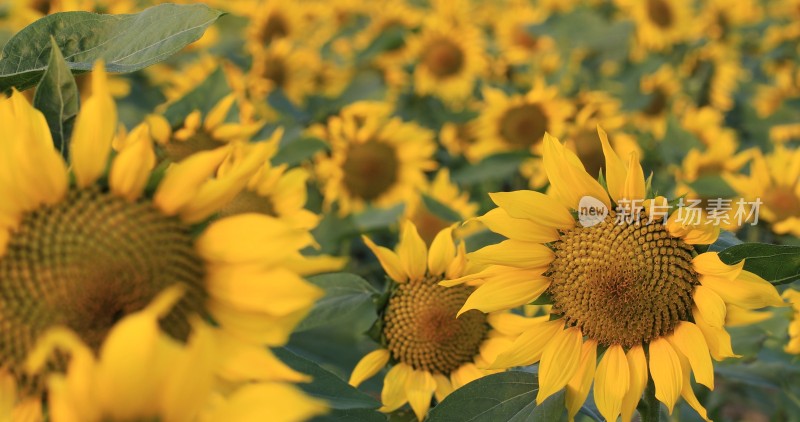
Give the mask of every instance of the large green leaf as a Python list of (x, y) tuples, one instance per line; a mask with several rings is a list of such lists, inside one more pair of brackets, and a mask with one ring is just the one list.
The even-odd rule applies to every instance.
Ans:
[(204, 81), (184, 96), (176, 101), (168, 105), (164, 113), (164, 116), (172, 127), (176, 127), (182, 124), (185, 118), (195, 110), (201, 111), (204, 115), (210, 111), (215, 105), (231, 91), (221, 66), (214, 71)]
[(744, 269), (760, 276), (771, 283), (777, 285), (786, 284), (800, 279), (800, 246), (793, 246), (756, 243), (744, 243), (726, 249), (718, 254), (720, 259), (727, 264), (732, 265), (745, 259)]
[(429, 422), (483, 422), (506, 421), (511, 422), (558, 421), (566, 418), (563, 391), (553, 395), (537, 407), (535, 400), (538, 390), (537, 375), (526, 372), (511, 371), (492, 375), (478, 379), (455, 391), (430, 412)]
[(297, 165), (313, 157), (318, 152), (329, 149), (329, 145), (321, 139), (313, 137), (302, 137), (293, 140), (281, 146), (279, 150), (272, 159), (272, 164), (280, 164)]
[(202, 36), (206, 29), (223, 14), (202, 4), (183, 5), (163, 4), (147, 9), (138, 14), (118, 15), (97, 14), (88, 12), (65, 12), (49, 15), (26, 27), (9, 40), (4, 47), (0, 61), (0, 92), (15, 87), (20, 90), (34, 86), (39, 80), (47, 67), (51, 51), (50, 36), (54, 38), (72, 72), (89, 71), (97, 59), (105, 59), (106, 69), (112, 72), (133, 72), (163, 60)]
[(362, 278), (354, 274), (346, 273), (332, 273), (309, 277), (308, 281), (325, 290), (325, 296), (316, 303), (309, 314), (297, 328), (296, 331), (302, 331), (321, 326), (336, 323), (353, 318), (358, 315), (370, 315), (373, 320), (377, 317), (375, 301), (380, 294), (375, 288)]
[(33, 102), (35, 107), (42, 112), (46, 120), (53, 139), (54, 145), (66, 159), (68, 155), (68, 145), (72, 130), (79, 108), (79, 97), (77, 85), (54, 39), (51, 38), (51, 51), (47, 68), (37, 87)]
[(390, 208), (368, 208), (361, 212), (353, 216), (353, 223), (360, 234), (387, 228), (394, 225), (399, 222), (404, 210), (404, 204), (399, 204)]
[(296, 354), (285, 348), (272, 350), (279, 359), (294, 369), (312, 377), (312, 382), (297, 384), (301, 389), (312, 396), (326, 401), (330, 408), (342, 410), (349, 409), (376, 409), (381, 405), (377, 400), (353, 387), (339, 377), (323, 368), (317, 364)]

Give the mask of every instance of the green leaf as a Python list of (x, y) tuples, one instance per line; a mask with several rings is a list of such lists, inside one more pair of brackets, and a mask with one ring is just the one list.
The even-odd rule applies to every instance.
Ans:
[(223, 13), (201, 4), (184, 5), (162, 4), (147, 9), (138, 14), (118, 15), (98, 14), (80, 11), (56, 13), (40, 19), (23, 29), (8, 41), (4, 47), (0, 61), (0, 93), (13, 87), (23, 90), (34, 86), (46, 69), (51, 50), (50, 37), (54, 38), (72, 72), (89, 71), (97, 59), (104, 59), (108, 72), (132, 72), (162, 61), (201, 37), (208, 26), (214, 23)]
[(663, 142), (658, 143), (660, 155), (666, 163), (679, 165), (690, 149), (697, 149), (702, 148), (702, 142), (696, 136), (682, 128), (679, 122), (674, 116), (670, 116), (667, 120), (667, 126)]
[(313, 380), (309, 383), (301, 383), (296, 385), (311, 396), (324, 400), (333, 409), (377, 409), (381, 404), (375, 399), (351, 386), (347, 382), (313, 362), (300, 356), (285, 348), (273, 349), (274, 354), (283, 362), (297, 371), (311, 376)]
[(793, 246), (756, 243), (744, 243), (726, 249), (719, 253), (720, 260), (729, 265), (733, 265), (745, 259), (744, 269), (756, 274), (775, 285), (787, 284), (800, 279), (800, 246)]
[(204, 81), (183, 97), (168, 105), (164, 113), (164, 116), (173, 128), (180, 125), (189, 114), (195, 110), (200, 110), (204, 115), (210, 111), (215, 105), (231, 91), (221, 67), (219, 67)]
[(363, 422), (385, 422), (387, 419), (386, 415), (375, 410), (369, 409), (333, 409), (327, 413), (327, 414), (313, 418), (311, 422)]
[(550, 397), (538, 406), (534, 403), (538, 389), (538, 383), (536, 375), (528, 372), (510, 371), (487, 376), (474, 381), (455, 391), (429, 413), (429, 422), (482, 422), (505, 421), (512, 422), (557, 421), (565, 418), (564, 392), (562, 391)]
[(463, 167), (453, 172), (452, 179), (455, 182), (461, 184), (473, 184), (489, 180), (501, 180), (506, 179), (514, 175), (517, 171), (520, 164), (527, 159), (532, 157), (528, 152), (510, 152), (497, 154), (488, 157), (476, 164)]
[(720, 234), (715, 242), (708, 247), (708, 251), (713, 252), (719, 252), (729, 248), (736, 245), (744, 243), (739, 239), (731, 232), (725, 230), (721, 230)]
[(720, 176), (703, 176), (688, 184), (701, 198), (731, 198), (737, 195), (737, 192), (731, 188), (729, 184)]
[(313, 157), (317, 152), (327, 150), (330, 146), (320, 139), (313, 137), (303, 137), (289, 142), (281, 147), (272, 160), (273, 164), (277, 165), (282, 164), (287, 164), (291, 166), (297, 165)]
[(369, 208), (362, 212), (353, 216), (353, 222), (359, 233), (363, 233), (386, 228), (398, 223), (404, 209), (404, 204), (400, 204), (390, 208)]
[(47, 68), (36, 90), (33, 103), (35, 108), (42, 112), (46, 120), (52, 136), (55, 148), (60, 151), (63, 157), (67, 159), (69, 154), (68, 147), (71, 134), (79, 108), (79, 95), (77, 85), (54, 39), (51, 38), (51, 51)]
[(325, 325), (333, 324), (350, 319), (359, 314), (368, 314), (374, 320), (377, 316), (375, 301), (380, 294), (370, 283), (355, 274), (345, 273), (329, 273), (306, 278), (307, 280), (325, 291), (325, 296), (316, 303), (308, 315), (294, 331), (298, 332)]
[(425, 194), (422, 194), (422, 199), (425, 206), (429, 211), (438, 217), (446, 221), (450, 222), (454, 222), (461, 221), (461, 216), (456, 212), (446, 205), (431, 197)]

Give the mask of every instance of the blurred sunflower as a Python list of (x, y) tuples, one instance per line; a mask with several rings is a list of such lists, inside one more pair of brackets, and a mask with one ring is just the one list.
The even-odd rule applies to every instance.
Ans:
[(484, 102), (481, 113), (475, 122), (476, 143), (467, 151), (469, 160), (474, 162), (498, 152), (513, 150), (528, 150), (536, 154), (541, 153), (541, 142), (545, 132), (562, 134), (566, 128), (567, 119), (574, 113), (574, 104), (560, 97), (558, 88), (546, 86), (544, 80), (539, 78), (527, 94), (509, 96), (497, 89), (485, 88), (483, 92)]
[[(458, 186), (451, 181), (449, 169), (443, 168), (437, 172), (432, 181), (428, 181), (420, 190), (419, 194), (406, 204), (404, 211), (406, 218), (415, 225), (424, 241), (429, 245), (440, 231), (453, 224), (453, 221), (445, 220), (427, 207), (422, 195), (425, 195), (448, 208), (458, 216), (458, 221), (466, 221), (475, 217), (478, 209), (478, 204), (470, 201), (469, 192), (462, 192)], [(461, 238), (468, 233), (474, 230), (475, 226), (468, 223), (455, 229), (456, 238)]]
[(467, 152), (476, 142), (475, 120), (470, 121), (457, 123), (451, 122), (447, 122), (443, 124), (438, 136), (439, 143), (444, 147), (451, 156), (467, 156), (472, 155)]
[(510, 65), (531, 65), (539, 71), (549, 73), (557, 69), (561, 65), (560, 55), (555, 42), (550, 36), (533, 34), (528, 28), (541, 23), (549, 16), (542, 7), (535, 7), (525, 1), (511, 0), (499, 11), (500, 16), (492, 22), (495, 35), (495, 39), (501, 58)]
[(733, 96), (738, 87), (739, 82), (743, 80), (745, 76), (737, 50), (718, 43), (710, 43), (705, 46), (698, 48), (687, 54), (679, 71), (680, 79), (687, 80), (699, 77), (700, 86), (697, 90), (696, 103), (701, 106), (709, 105), (723, 111), (729, 111), (734, 105)]
[[(93, 95), (84, 102), (75, 124), (71, 145), (69, 167), (54, 148), (45, 118), (17, 93), (0, 102), (0, 124), (11, 129), (0, 143), (5, 162), (0, 173), (0, 190), (3, 194), (0, 237), (0, 339), (0, 360), (15, 377), (23, 394), (37, 395), (40, 379), (24, 378), (20, 366), (41, 334), (49, 328), (60, 324), (74, 331), (89, 347), (98, 348), (119, 319), (146, 306), (164, 288), (178, 282), (186, 285), (186, 293), (160, 324), (173, 339), (184, 340), (190, 331), (189, 314), (211, 318), (226, 332), (258, 345), (282, 345), (322, 292), (301, 278), (304, 274), (341, 265), (304, 258), (298, 251), (314, 242), (310, 234), (269, 216), (244, 214), (205, 223), (210, 217), (241, 191), (266, 158), (266, 144), (254, 148), (242, 164), (222, 177), (211, 177), (230, 152), (230, 146), (199, 152), (168, 168), (164, 174), (153, 172), (156, 160), (146, 124), (138, 127), (128, 135), (117, 153), (110, 159), (117, 122), (115, 105), (107, 89), (103, 65), (95, 66)], [(63, 368), (63, 360), (55, 359), (48, 368)]]
[(681, 92), (681, 85), (672, 66), (664, 65), (655, 72), (642, 78), (640, 82), (640, 91), (644, 94), (649, 95), (649, 100), (644, 107), (630, 115), (632, 124), (640, 130), (651, 133), (657, 140), (661, 140), (666, 133), (667, 119), (673, 105)]
[[(270, 161), (276, 151), (284, 130), (279, 129), (274, 132), (268, 143), (270, 151), (265, 160), (248, 182), (246, 188), (220, 209), (219, 216), (227, 216), (248, 213), (258, 213), (275, 217), (280, 219), (293, 227), (301, 229), (312, 229), (319, 223), (320, 216), (304, 208), (307, 200), (307, 190), (306, 183), (310, 175), (307, 169), (301, 168), (288, 169), (288, 164), (273, 166)], [(217, 177), (224, 177), (247, 163), (246, 156), (256, 145), (243, 143), (235, 146), (230, 156), (220, 167), (217, 173)]]
[(784, 350), (788, 353), (796, 354), (800, 354), (800, 292), (793, 289), (788, 289), (783, 293), (783, 297), (791, 303), (793, 310), (793, 318), (789, 326), (789, 341)]
[(738, 42), (738, 39), (732, 39), (737, 28), (741, 26), (758, 22), (762, 20), (764, 15), (763, 7), (758, 0), (743, 0), (738, 2), (736, 7), (730, 7), (730, 3), (726, 0), (712, 0), (704, 2), (698, 18), (699, 20), (699, 32), (715, 40), (720, 40), (724, 42), (732, 44)]
[(391, 412), (409, 403), (419, 421), (424, 420), (433, 396), (440, 402), (454, 390), (478, 378), (499, 371), (480, 369), (495, 359), (497, 353), (511, 344), (505, 331), (525, 324), (523, 317), (503, 313), (486, 315), (476, 311), (458, 312), (474, 289), (465, 285), (447, 289), (437, 284), (442, 280), (460, 277), (466, 269), (465, 248), (462, 242), (457, 247), (453, 240), (452, 228), (446, 228), (437, 234), (429, 249), (411, 222), (405, 222), (395, 251), (376, 245), (367, 237), (362, 238), (377, 257), (387, 274), (393, 281), (392, 294), (382, 313), (382, 347), (364, 356), (354, 369), (349, 382), (356, 387), (393, 362), (385, 377), (381, 398), (383, 405), (380, 411)]
[(159, 87), (169, 103), (181, 98), (204, 81), (219, 67), (220, 59), (210, 54), (201, 54), (199, 58), (189, 63), (184, 63), (178, 68), (165, 63), (159, 63), (145, 69), (148, 78), (153, 85)]
[(790, 234), (794, 236), (800, 236), (800, 149), (791, 149), (779, 144), (774, 147), (774, 151), (765, 157), (760, 150), (754, 150), (749, 175), (724, 175), (725, 180), (744, 198), (750, 201), (760, 201), (759, 217), (771, 224), (772, 231), (778, 234)]
[(461, 103), (471, 97), (476, 82), (485, 72), (484, 43), (480, 29), (467, 23), (456, 25), (435, 17), (427, 20), (418, 34), (408, 39), (408, 52), (410, 59), (414, 61), (413, 81), (414, 91), (420, 95), (434, 95), (450, 103)]
[(628, 14), (632, 17), (636, 25), (636, 34), (635, 39), (638, 47), (633, 50), (634, 57), (640, 58), (644, 56), (647, 51), (657, 51), (670, 50), (673, 45), (685, 41), (691, 35), (692, 25), (694, 21), (693, 2), (689, 0), (616, 0), (617, 4)]
[(246, 47), (253, 53), (281, 39), (292, 40), (298, 40), (308, 36), (308, 33), (304, 32), (306, 21), (301, 13), (302, 8), (299, 4), (274, 0), (252, 2), (233, 2), (239, 3), (237, 12), (250, 18), (246, 33)]
[(321, 62), (318, 51), (298, 45), (287, 39), (279, 39), (258, 50), (252, 55), (253, 59), (247, 78), (247, 84), (252, 100), (257, 103), (261, 102), (274, 90), (280, 88), (286, 96), (295, 104), (302, 104), (306, 96), (313, 92), (316, 87), (315, 82)]
[[(580, 410), (594, 379), (594, 400), (605, 419), (630, 421), (650, 377), (655, 385), (655, 397), (671, 410), (681, 395), (704, 419), (707, 413), (695, 396), (690, 381), (693, 372), (697, 382), (714, 389), (712, 360), (734, 356), (725, 326), (727, 306), (733, 305), (746, 309), (784, 305), (773, 285), (743, 269), (744, 261), (729, 267), (713, 251), (698, 255), (693, 245), (713, 243), (720, 230), (708, 224), (693, 225), (682, 219), (678, 211), (666, 218), (666, 198), (646, 199), (646, 182), (636, 153), (625, 162), (612, 149), (604, 132), (599, 132), (606, 159), (606, 188), (586, 173), (577, 156), (549, 135), (545, 135), (543, 160), (551, 184), (549, 194), (527, 191), (491, 194), (493, 200), (499, 207), (483, 217), (490, 229), (510, 238), (467, 255), (474, 264), (487, 266), (483, 271), (445, 283), (451, 285), (467, 281), (480, 283), (461, 311), (476, 309), (487, 312), (519, 306), (521, 297), (531, 302), (546, 290), (552, 301), (551, 319), (527, 327), (488, 368), (505, 368), (539, 363), (538, 403), (566, 387), (566, 406), (571, 419)], [(603, 207), (609, 213), (583, 225), (572, 214), (586, 195), (594, 199), (598, 211)], [(537, 288), (534, 296), (528, 279), (544, 276), (545, 288)], [(512, 276), (520, 282), (506, 282)], [(612, 202), (620, 206), (614, 212)]]
[(436, 163), (432, 158), (436, 148), (431, 131), (411, 122), (404, 122), (398, 117), (391, 116), (392, 106), (386, 103), (361, 101), (343, 108), (339, 115), (330, 117), (326, 126), (318, 125), (311, 128), (310, 133), (328, 142), (331, 148), (330, 156), (319, 156), (316, 163), (317, 178), (323, 186), (324, 204), (328, 208), (336, 202), (340, 216), (363, 210), (367, 204), (380, 207), (390, 206), (413, 198), (426, 181), (424, 171), (436, 169)]
[(162, 115), (150, 115), (147, 120), (152, 134), (157, 143), (159, 155), (164, 159), (168, 159), (174, 162), (179, 162), (198, 152), (212, 150), (231, 142), (238, 141), (248, 141), (264, 124), (260, 122), (231, 122), (227, 120), (236, 101), (235, 93), (224, 97), (208, 111), (204, 117), (200, 110), (195, 110), (188, 114), (179, 128), (173, 130), (169, 122)]
[[(158, 320), (167, 315), (184, 291), (178, 286), (172, 286), (160, 293), (143, 309), (123, 317), (110, 331), (97, 354), (72, 331), (63, 327), (52, 328), (43, 335), (26, 363), (26, 369), (34, 373), (41, 370), (53, 352), (68, 352), (71, 357), (65, 373), (54, 373), (47, 376), (49, 418), (55, 421), (122, 421), (152, 419), (168, 421), (228, 420), (235, 414), (237, 419), (270, 413), (270, 420), (300, 421), (325, 412), (325, 404), (309, 397), (284, 381), (300, 381), (309, 379), (276, 361), (257, 347), (244, 345), (237, 339), (227, 336), (198, 319), (192, 320), (192, 331), (186, 344), (178, 342), (161, 332)], [(229, 375), (237, 371), (249, 375), (230, 380)], [(255, 365), (266, 365), (270, 368), (267, 372)], [(264, 390), (256, 396), (254, 391)]]

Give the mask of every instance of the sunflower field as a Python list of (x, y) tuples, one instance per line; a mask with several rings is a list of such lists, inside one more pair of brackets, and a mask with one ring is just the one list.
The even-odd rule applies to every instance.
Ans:
[(0, 0), (0, 422), (461, 421), (800, 421), (800, 0), (175, 0)]

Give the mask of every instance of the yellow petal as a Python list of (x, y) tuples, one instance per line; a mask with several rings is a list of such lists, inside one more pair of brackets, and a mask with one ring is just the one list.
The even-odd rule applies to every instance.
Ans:
[(559, 235), (556, 228), (543, 225), (527, 219), (513, 218), (502, 208), (495, 208), (477, 219), (493, 232), (500, 234), (508, 238), (526, 242), (541, 243), (551, 242), (559, 239)]
[(539, 389), (535, 403), (540, 404), (553, 394), (565, 387), (577, 370), (580, 362), (582, 343), (582, 334), (578, 328), (572, 327), (565, 330), (556, 332), (555, 336), (550, 341), (543, 351), (539, 367)]
[(747, 271), (743, 270), (735, 280), (730, 280), (713, 276), (703, 275), (699, 278), (702, 285), (710, 288), (716, 292), (726, 303), (730, 303), (746, 309), (756, 309), (771, 306), (785, 306), (785, 302), (781, 298), (774, 286), (760, 277)]
[(597, 342), (594, 340), (588, 340), (583, 343), (580, 360), (578, 368), (566, 386), (566, 393), (565, 402), (569, 417), (571, 421), (581, 408), (589, 394), (595, 374), (597, 362)]
[(418, 233), (416, 228), (412, 222), (406, 221), (403, 225), (402, 232), (396, 250), (402, 266), (405, 270), (411, 280), (418, 280), (426, 277), (427, 263), (427, 247), (424, 241)]
[(393, 251), (387, 248), (377, 245), (367, 237), (362, 235), (362, 239), (372, 252), (376, 255), (384, 270), (390, 278), (399, 283), (402, 283), (408, 281), (408, 276), (401, 263), (399, 256)]
[(541, 295), (550, 285), (550, 279), (543, 276), (532, 276), (526, 271), (509, 271), (490, 280), (476, 289), (468, 298), (463, 306), (458, 312), (458, 316), (471, 309), (477, 309), (485, 313), (514, 308), (532, 302)]
[(225, 400), (224, 404), (215, 407), (206, 420), (212, 422), (219, 422), (240, 421), (245, 422), (268, 421), (303, 421), (308, 420), (315, 416), (323, 414), (328, 410), (324, 402), (310, 397), (298, 388), (288, 384), (272, 382), (263, 383), (247, 384), (237, 389)]
[(745, 261), (743, 260), (736, 264), (732, 265), (728, 265), (721, 261), (717, 252), (705, 252), (693, 258), (692, 263), (695, 270), (699, 273), (705, 275), (709, 275), (732, 280), (736, 279), (741, 273)]
[(612, 148), (609, 142), (608, 137), (606, 132), (598, 126), (597, 129), (605, 159), (605, 178), (610, 196), (616, 203), (623, 197), (622, 195), (627, 177), (627, 171), (624, 163)]
[(556, 198), (568, 209), (577, 209), (580, 199), (585, 196), (589, 196), (602, 202), (607, 208), (611, 209), (608, 195), (601, 185), (591, 176), (587, 173), (574, 153), (568, 150), (555, 138), (545, 132), (544, 141), (543, 163), (551, 185), (551, 190)]
[(371, 352), (366, 355), (358, 362), (351, 375), (349, 380), (349, 384), (357, 388), (363, 381), (370, 378), (376, 374), (387, 365), (390, 358), (390, 354), (388, 350), (381, 348)]
[(697, 382), (706, 386), (713, 391), (714, 387), (714, 373), (709, 350), (702, 332), (696, 325), (686, 321), (681, 321), (676, 327), (671, 335), (667, 339), (677, 352), (685, 356), (690, 364), (695, 376)]
[(436, 383), (435, 397), (438, 402), (442, 401), (453, 391), (453, 387), (449, 379), (445, 376), (440, 373), (434, 373), (433, 376)]
[(151, 141), (146, 137), (142, 137), (125, 146), (115, 158), (110, 171), (109, 180), (111, 191), (116, 195), (129, 201), (133, 201), (139, 198), (144, 190), (152, 170), (156, 162), (155, 154), (153, 150)]
[(71, 162), (78, 187), (87, 187), (93, 184), (103, 173), (106, 168), (108, 156), (111, 150), (111, 144), (117, 128), (117, 116), (116, 107), (112, 97), (108, 90), (104, 62), (100, 60), (94, 64), (92, 76), (92, 95), (82, 104), (80, 112), (77, 117), (72, 135), (71, 150)]
[(739, 355), (733, 354), (730, 336), (724, 328), (709, 325), (695, 305), (693, 312), (695, 323), (704, 335), (711, 355), (715, 360), (720, 361), (730, 357), (739, 357)]
[(627, 176), (622, 193), (622, 198), (633, 200), (644, 200), (646, 192), (644, 174), (638, 158), (638, 153), (634, 150), (630, 155)]
[(594, 390), (594, 399), (600, 413), (609, 421), (616, 421), (621, 411), (623, 399), (630, 388), (630, 372), (625, 354), (620, 345), (611, 345), (606, 351), (600, 361), (596, 370)]
[(772, 317), (774, 313), (765, 311), (761, 312), (749, 310), (740, 307), (732, 304), (726, 305), (725, 326), (731, 327), (751, 325), (764, 321)]
[(649, 363), (650, 373), (654, 382), (656, 391), (656, 398), (667, 406), (670, 415), (682, 389), (682, 375), (680, 363), (678, 355), (669, 343), (665, 338), (658, 338), (650, 342), (649, 347)]
[(453, 228), (449, 227), (440, 231), (435, 237), (428, 253), (428, 269), (430, 275), (441, 275), (445, 273), (456, 254), (456, 247), (453, 238)]
[(491, 264), (508, 266), (518, 268), (526, 268), (545, 267), (551, 263), (555, 256), (551, 249), (542, 244), (520, 241), (509, 239), (494, 245), (489, 245), (467, 255), (474, 263), (491, 265)]
[(529, 329), (549, 320), (549, 316), (545, 316), (536, 318), (530, 318), (520, 315), (512, 313), (504, 313), (492, 313), (487, 316), (487, 322), (497, 331), (502, 334), (512, 336), (516, 336)]
[(180, 162), (171, 166), (161, 182), (154, 196), (153, 202), (165, 215), (173, 215), (177, 213), (197, 195), (203, 185), (214, 173), (218, 167), (229, 153), (229, 147), (225, 146), (209, 151), (199, 152), (188, 157)]
[(236, 215), (218, 220), (207, 227), (195, 242), (196, 249), (207, 261), (225, 263), (274, 262), (294, 253), (300, 249), (313, 243), (313, 239), (307, 230), (292, 228), (281, 220), (262, 214), (249, 213)]
[(575, 219), (566, 207), (554, 198), (545, 194), (539, 192), (527, 190), (519, 190), (521, 191), (489, 193), (489, 195), (494, 203), (507, 212), (510, 217), (521, 219), (526, 219), (547, 226), (558, 229), (565, 230), (575, 226)]
[(261, 312), (279, 316), (283, 316), (312, 306), (315, 301), (323, 296), (324, 292), (319, 288), (311, 284), (292, 271), (279, 267), (252, 266), (240, 265), (230, 265), (219, 267), (212, 267), (207, 274), (207, 287), (210, 297), (231, 307), (242, 311)]
[(538, 324), (522, 333), (514, 342), (508, 350), (498, 356), (497, 359), (486, 369), (503, 369), (512, 367), (529, 365), (540, 360), (543, 351), (545, 347), (552, 338), (558, 331), (563, 329), (564, 321), (554, 320)]
[(691, 381), (691, 372), (690, 363), (686, 356), (678, 354), (680, 360), (682, 375), (683, 373), (681, 395), (688, 404), (706, 421), (710, 421), (707, 415), (707, 411), (702, 405), (696, 397), (692, 388)]
[(241, 382), (266, 381), (311, 382), (311, 377), (296, 371), (277, 358), (269, 349), (260, 344), (249, 342), (232, 334), (228, 331), (220, 329), (216, 330), (218, 359), (217, 375), (222, 379), (236, 383)]
[(145, 117), (145, 121), (149, 128), (151, 135), (156, 142), (160, 144), (166, 144), (172, 134), (172, 130), (170, 124), (162, 115), (154, 114), (150, 114)]
[(630, 374), (630, 384), (629, 389), (623, 399), (621, 413), (623, 422), (629, 422), (632, 418), (638, 404), (646, 387), (648, 379), (648, 373), (647, 362), (643, 347), (640, 344), (631, 348), (626, 355)]
[(414, 370), (409, 366), (403, 363), (398, 363), (387, 372), (381, 394), (381, 399), (383, 406), (378, 410), (388, 413), (392, 412), (406, 403), (407, 399), (405, 388), (406, 382)]
[(710, 326), (719, 327), (723, 327), (726, 316), (726, 304), (716, 292), (710, 288), (702, 285), (697, 285), (693, 297), (694, 302), (701, 316)]
[(452, 372), (450, 378), (453, 389), (458, 389), (471, 382), (484, 376), (485, 372), (480, 369), (472, 362), (461, 365), (459, 368)]
[(412, 370), (405, 382), (405, 391), (408, 401), (418, 420), (423, 421), (430, 406), (431, 399), (436, 388), (436, 383), (432, 375), (428, 372), (424, 370)]
[(204, 125), (205, 130), (209, 132), (216, 128), (223, 123), (229, 112), (235, 100), (235, 94), (231, 93), (226, 96), (217, 103), (208, 113), (205, 118)]
[(165, 421), (188, 421), (193, 420), (208, 401), (216, 380), (215, 373), (218, 358), (213, 330), (202, 322), (196, 321), (192, 335), (180, 358), (172, 363), (161, 386), (158, 398), (161, 406), (160, 417)]

